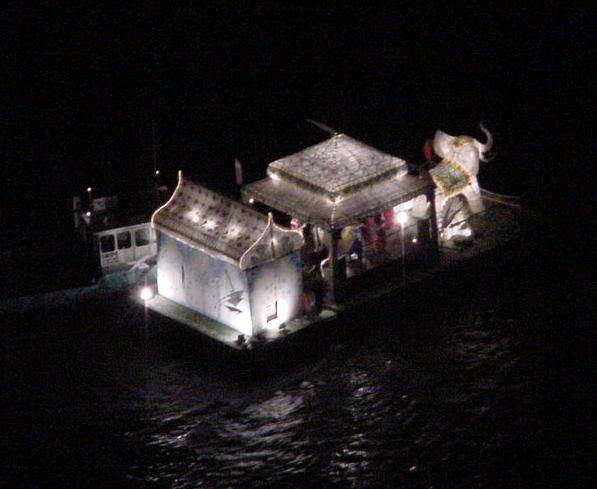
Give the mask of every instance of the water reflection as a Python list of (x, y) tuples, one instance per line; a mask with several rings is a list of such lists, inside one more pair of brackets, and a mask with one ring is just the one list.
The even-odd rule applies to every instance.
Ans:
[[(291, 487), (345, 485), (356, 487), (483, 487), (486, 476), (499, 481), (501, 472), (488, 473), (488, 467), (506, 469), (514, 463), (503, 454), (535, 448), (541, 428), (535, 414), (537, 385), (531, 374), (538, 357), (521, 330), (542, 308), (515, 308), (507, 296), (488, 295), (480, 289), (463, 306), (446, 299), (435, 309), (414, 310), (401, 316), (399, 322), (387, 320), (373, 328), (368, 335), (309, 362), (273, 374), (265, 381), (240, 380), (225, 369), (207, 368), (211, 358), (199, 353), (169, 349), (163, 337), (150, 338), (147, 346), (140, 341), (133, 312), (124, 322), (115, 311), (109, 324), (103, 315), (81, 311), (72, 314), (72, 322), (54, 318), (60, 328), (45, 330), (43, 336), (24, 336), (20, 328), (4, 343), (12, 347), (11, 362), (28, 361), (11, 367), (13, 398), (28, 391), (27, 409), (15, 414), (17, 425), (31, 433), (31, 426), (42, 426), (44, 439), (56, 439), (61, 447), (82, 446), (100, 460), (98, 472), (110, 470), (120, 485), (183, 487)], [(50, 451), (42, 453), (50, 465), (63, 461)], [(95, 446), (86, 443), (88, 434), (103, 438)], [(83, 464), (82, 454), (69, 456), (75, 467)], [(89, 428), (63, 430), (64, 424)]]

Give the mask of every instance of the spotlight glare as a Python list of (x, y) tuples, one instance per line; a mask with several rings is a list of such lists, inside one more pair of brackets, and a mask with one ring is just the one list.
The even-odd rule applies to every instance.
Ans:
[(140, 297), (142, 300), (147, 301), (153, 298), (153, 292), (151, 288), (149, 287), (143, 287), (140, 292)]

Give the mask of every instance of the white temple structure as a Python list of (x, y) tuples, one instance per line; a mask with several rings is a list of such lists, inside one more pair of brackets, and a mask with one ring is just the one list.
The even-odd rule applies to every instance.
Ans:
[(245, 205), (184, 179), (180, 172), (178, 184), (170, 200), (152, 215), (152, 224), (158, 235), (157, 292), (163, 297), (221, 322), (248, 336), (256, 335), (267, 329), (277, 328), (280, 324), (296, 316), (300, 309), (300, 295), (302, 291), (302, 270), (299, 253), (303, 240), (300, 233), (283, 228), (275, 224), (271, 214), (266, 216)]

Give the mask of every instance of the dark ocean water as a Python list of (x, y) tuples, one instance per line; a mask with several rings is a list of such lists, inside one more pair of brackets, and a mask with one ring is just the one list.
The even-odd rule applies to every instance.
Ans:
[(257, 365), (236, 362), (205, 346), (204, 341), (153, 317), (145, 331), (143, 309), (124, 300), (3, 318), (2, 339), (4, 478), (5, 487), (373, 487), (438, 488), (569, 487), (572, 480), (582, 487), (591, 487), (590, 460), (591, 392), (589, 323), (584, 306), (589, 300), (568, 288), (565, 276), (544, 261), (548, 254), (540, 259), (514, 258), (473, 270), (404, 308), (389, 303), (346, 325), (346, 333), (335, 340), (300, 346), (293, 356)]

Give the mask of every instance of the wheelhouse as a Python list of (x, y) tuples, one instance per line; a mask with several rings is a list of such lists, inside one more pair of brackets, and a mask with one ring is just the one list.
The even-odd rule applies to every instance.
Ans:
[(102, 272), (108, 272), (126, 269), (142, 258), (149, 255), (154, 255), (157, 251), (155, 232), (151, 227), (150, 221), (143, 223), (99, 231), (94, 233), (94, 247)]

